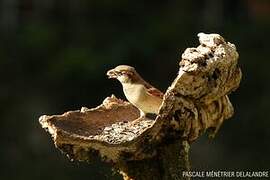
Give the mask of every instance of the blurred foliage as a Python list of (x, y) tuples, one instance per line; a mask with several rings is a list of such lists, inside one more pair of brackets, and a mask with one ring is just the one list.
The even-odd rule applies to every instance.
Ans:
[(201, 170), (265, 170), (270, 167), (269, 144), (270, 132), (267, 128), (270, 124), (268, 110), (270, 103), (269, 67), (270, 63), (268, 59), (270, 23), (270, 2), (266, 0), (243, 0), (161, 1), (133, 2), (120, 0), (116, 1), (107, 0), (95, 1), (80, 0), (76, 1), (66, 1), (0, 0), (0, 74), (1, 140), (0, 156), (1, 168), (0, 179), (64, 179), (69, 180), (82, 178), (93, 179), (121, 179), (111, 171), (109, 166), (95, 159), (91, 164), (71, 162), (54, 147), (50, 138), (39, 125), (38, 117), (43, 114), (58, 114), (70, 110), (78, 109), (82, 106), (93, 107), (101, 103), (102, 99), (113, 93), (120, 97), (124, 98), (119, 83), (106, 79), (105, 71), (119, 64), (128, 64), (136, 67), (140, 74), (161, 90), (165, 91), (176, 75), (181, 54), (186, 48), (198, 45), (196, 34), (200, 32), (212, 32), (219, 33), (236, 45), (240, 54), (240, 64), (244, 74), (240, 89), (231, 95), (236, 112), (233, 118), (225, 122), (220, 132), (213, 141), (203, 137), (193, 144), (191, 157), (194, 169)]

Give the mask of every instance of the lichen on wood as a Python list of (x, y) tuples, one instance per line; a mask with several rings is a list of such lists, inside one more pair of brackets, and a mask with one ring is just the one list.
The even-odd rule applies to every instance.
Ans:
[(241, 72), (238, 66), (238, 55), (235, 45), (224, 40), (224, 38), (217, 34), (210, 34), (198, 33), (200, 45), (196, 48), (187, 48), (182, 55), (178, 75), (166, 92), (163, 98), (163, 101), (156, 119), (149, 119), (145, 117), (140, 117), (139, 110), (128, 102), (124, 101), (113, 96), (106, 98), (100, 106), (90, 109), (86, 108), (76, 111), (70, 111), (60, 115), (47, 116), (45, 115), (40, 117), (40, 122), (43, 128), (47, 129), (52, 136), (56, 146), (71, 158), (77, 160), (84, 161), (88, 161), (97, 154), (105, 161), (111, 163), (115, 168), (119, 170), (125, 179), (189, 179), (182, 176), (182, 171), (186, 171), (190, 169), (189, 154), (189, 144), (194, 141), (207, 130), (211, 130), (210, 135), (212, 137), (216, 134), (224, 121), (233, 115), (233, 107), (229, 99), (228, 95), (238, 87), (241, 79)]

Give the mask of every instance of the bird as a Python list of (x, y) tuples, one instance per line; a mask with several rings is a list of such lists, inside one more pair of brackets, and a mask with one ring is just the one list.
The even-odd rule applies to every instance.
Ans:
[(119, 65), (114, 68), (107, 71), (107, 74), (108, 78), (113, 79), (117, 79), (122, 85), (124, 94), (128, 101), (140, 110), (140, 117), (146, 117), (146, 115), (152, 115), (156, 116), (159, 112), (159, 109), (162, 103), (163, 99), (163, 94), (161, 91), (154, 87), (143, 79), (137, 72), (134, 67), (126, 65)]

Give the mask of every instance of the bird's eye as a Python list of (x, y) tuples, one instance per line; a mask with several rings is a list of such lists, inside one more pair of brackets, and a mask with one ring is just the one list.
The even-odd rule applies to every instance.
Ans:
[(115, 74), (119, 75), (123, 75), (122, 74), (120, 71), (115, 71)]

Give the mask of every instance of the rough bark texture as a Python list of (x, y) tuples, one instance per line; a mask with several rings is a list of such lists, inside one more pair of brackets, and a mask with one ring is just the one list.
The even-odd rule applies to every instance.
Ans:
[(94, 156), (98, 155), (103, 160), (112, 164), (123, 175), (124, 179), (136, 179), (143, 180), (154, 179), (158, 180), (181, 179), (189, 179), (182, 176), (182, 172), (190, 169), (189, 157), (189, 144), (195, 140), (208, 129), (211, 130), (210, 135), (212, 138), (221, 126), (224, 120), (230, 118), (233, 114), (233, 107), (227, 95), (238, 87), (241, 79), (241, 72), (237, 65), (238, 54), (234, 45), (225, 41), (219, 34), (208, 34), (200, 33), (199, 36), (200, 45), (196, 48), (189, 48), (183, 53), (178, 75), (172, 84), (167, 90), (163, 98), (163, 102), (158, 115), (155, 120), (139, 117), (139, 110), (127, 102), (119, 99), (113, 96), (106, 98), (100, 106), (92, 109), (84, 108), (80, 110), (67, 112), (62, 115), (44, 116), (40, 116), (40, 122), (43, 128), (46, 128), (52, 136), (56, 146), (58, 148), (65, 153), (72, 159), (83, 161), (89, 161)]

